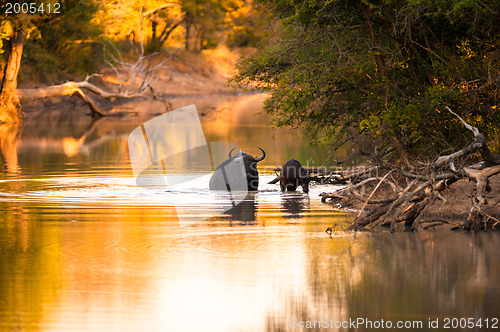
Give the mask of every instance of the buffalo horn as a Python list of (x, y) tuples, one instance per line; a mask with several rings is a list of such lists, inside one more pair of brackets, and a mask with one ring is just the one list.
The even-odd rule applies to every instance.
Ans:
[(261, 161), (266, 157), (266, 153), (265, 152), (262, 148), (258, 147), (258, 150), (259, 148), (262, 152), (263, 153), (261, 157), (255, 158), (255, 161)]
[(228, 154), (229, 159), (233, 159), (234, 157), (232, 155), (233, 150), (237, 148), (234, 148), (230, 150)]

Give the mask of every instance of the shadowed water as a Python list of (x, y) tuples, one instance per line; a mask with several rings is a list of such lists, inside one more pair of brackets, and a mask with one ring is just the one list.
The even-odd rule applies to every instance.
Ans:
[[(256, 146), (264, 148), (269, 155), (260, 165), (261, 174), (259, 192), (249, 194), (239, 206), (222, 214), (200, 222), (178, 222), (176, 206), (186, 207), (197, 215), (218, 204), (223, 197), (209, 190), (206, 176), (181, 188), (159, 187), (145, 189), (136, 185), (128, 159), (127, 136), (144, 118), (102, 119), (93, 124), (86, 116), (70, 119), (61, 112), (41, 114), (22, 128), (1, 127), (3, 171), (0, 175), (0, 331), (294, 331), (301, 321), (346, 321), (359, 318), (373, 320), (422, 322), (422, 330), (428, 330), (429, 319), (438, 321), (442, 330), (446, 318), (495, 319), (500, 311), (500, 260), (497, 253), (500, 239), (497, 233), (467, 234), (444, 231), (392, 234), (384, 232), (334, 233), (331, 238), (323, 231), (333, 224), (344, 225), (350, 217), (320, 202), (320, 192), (335, 190), (334, 186), (312, 186), (309, 194), (280, 192), (277, 184), (266, 184), (275, 177), (270, 170), (292, 157), (314, 165), (329, 165), (326, 148), (312, 148), (288, 130), (275, 131), (265, 125), (266, 119), (254, 115), (261, 105), (262, 96), (177, 101), (175, 107), (197, 103), (207, 141), (231, 141), (253, 155), (260, 153)], [(339, 330), (365, 330), (362, 325)]]

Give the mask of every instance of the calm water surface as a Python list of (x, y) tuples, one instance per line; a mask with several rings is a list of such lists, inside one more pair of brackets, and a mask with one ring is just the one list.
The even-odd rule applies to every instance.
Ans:
[[(0, 331), (289, 331), (300, 321), (367, 319), (372, 320), (421, 322), (426, 331), (429, 319), (439, 320), (441, 328), (444, 318), (492, 318), (500, 316), (500, 260), (498, 256), (500, 237), (493, 233), (475, 235), (440, 231), (389, 234), (384, 232), (334, 233), (331, 238), (323, 231), (333, 224), (344, 225), (350, 217), (320, 202), (319, 193), (337, 188), (312, 186), (310, 194), (279, 192), (278, 185), (266, 184), (275, 177), (268, 169), (293, 157), (313, 165), (328, 165), (327, 150), (309, 146), (288, 130), (274, 131), (265, 125), (267, 120), (254, 115), (263, 100), (261, 96), (174, 101), (175, 108), (196, 102), (208, 141), (231, 141), (252, 155), (258, 153), (257, 146), (264, 148), (269, 155), (261, 164), (261, 183), (259, 192), (250, 195), (236, 209), (201, 222), (178, 222), (175, 206), (181, 205), (197, 212), (216, 204), (219, 197), (208, 190), (207, 180), (203, 179), (181, 190), (171, 190), (167, 187), (144, 189), (136, 185), (128, 159), (127, 135), (145, 118), (102, 119), (93, 124), (86, 116), (77, 117), (55, 110), (38, 115), (21, 128), (1, 127), (3, 170), (0, 176)], [(206, 198), (205, 205), (192, 204), (201, 198)], [(362, 325), (341, 330), (365, 330)]]

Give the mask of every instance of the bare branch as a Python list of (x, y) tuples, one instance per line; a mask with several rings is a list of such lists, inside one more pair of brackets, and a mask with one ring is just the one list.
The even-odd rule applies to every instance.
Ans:
[[(474, 141), (464, 148), (448, 155), (439, 157), (432, 163), (418, 166), (419, 172), (409, 167), (403, 169), (379, 159), (380, 168), (389, 171), (381, 178), (370, 178), (356, 184), (352, 183), (346, 188), (330, 194), (322, 193), (322, 202), (328, 199), (344, 201), (355, 200), (362, 202), (362, 207), (355, 220), (347, 229), (356, 230), (370, 226), (375, 227), (379, 225), (390, 225), (391, 231), (395, 231), (396, 223), (404, 221), (406, 230), (416, 230), (423, 221), (419, 217), (426, 207), (437, 199), (441, 199), (446, 204), (446, 196), (441, 195), (446, 188), (461, 179), (468, 178), (476, 182), (474, 189), (475, 193), (472, 197), (472, 206), (467, 219), (459, 228), (467, 230), (492, 229), (499, 223), (499, 217), (494, 213), (489, 215), (484, 208), (487, 203), (486, 193), (489, 189), (489, 177), (500, 173), (500, 156), (493, 156), (487, 146), (485, 136), (475, 127), (469, 124), (462, 118), (448, 107), (445, 107), (449, 112), (459, 119), (466, 129), (470, 130), (474, 135)], [(454, 162), (457, 158), (467, 156), (477, 151), (481, 152), (483, 162), (467, 167)], [(377, 185), (369, 195), (358, 192), (371, 181), (377, 181)], [(385, 191), (380, 194), (380, 185), (384, 182), (390, 184), (396, 195), (392, 197)], [(408, 183), (405, 189), (401, 190), (397, 185), (404, 182)], [(365, 211), (366, 204), (372, 204), (371, 211)], [(388, 180), (389, 175), (393, 181)], [(449, 171), (445, 171), (445, 165)]]
[(474, 133), (475, 138), (477, 138), (479, 135), (480, 134), (478, 128), (472, 126), (465, 122), (462, 117), (461, 117), (450, 109), (448, 106), (445, 106), (446, 109), (455, 116), (459, 119), (466, 128)]
[(143, 17), (146, 17), (154, 13), (159, 10), (178, 5), (179, 4), (175, 2), (171, 2), (162, 5), (154, 9), (143, 13)]
[(384, 177), (382, 177), (376, 186), (370, 194), (365, 203), (358, 214), (359, 215), (355, 218), (357, 219), (359, 218), (362, 212), (365, 208), (368, 203), (368, 202), (372, 197), (382, 183), (392, 172), (393, 171), (389, 171)]

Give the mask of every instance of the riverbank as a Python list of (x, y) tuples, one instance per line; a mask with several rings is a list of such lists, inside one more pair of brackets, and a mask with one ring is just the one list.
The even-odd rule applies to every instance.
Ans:
[[(222, 132), (227, 126), (226, 122), (221, 125), (220, 119), (234, 118), (233, 110), (225, 106), (218, 101), (209, 100), (205, 97), (220, 99), (229, 94), (231, 90), (226, 81), (234, 74), (234, 64), (242, 54), (247, 54), (253, 50), (230, 50), (224, 47), (220, 47), (214, 50), (207, 50), (197, 54), (189, 53), (180, 53), (168, 61), (154, 73), (152, 86), (159, 99), (155, 100), (140, 98), (118, 100), (113, 103), (99, 99), (100, 106), (111, 112), (138, 117), (143, 121), (172, 109), (184, 106), (188, 104), (196, 103), (200, 115), (212, 119), (206, 132)], [(475, 183), (464, 180), (460, 180), (441, 193), (442, 199), (436, 199), (424, 208), (419, 217), (427, 227), (434, 222), (454, 225), (463, 223), (470, 214), (475, 187)], [(83, 117), (89, 113), (89, 108), (79, 96), (66, 96), (35, 101), (23, 105), (23, 111), (29, 116), (34, 116), (29, 113), (40, 113), (50, 109), (64, 110), (64, 117), (71, 118), (76, 116)], [(484, 212), (494, 218), (500, 220), (500, 175), (490, 177), (491, 188), (486, 197), (488, 204), (484, 205)], [(99, 83), (110, 89), (116, 88), (117, 81), (110, 69), (102, 71)], [(364, 209), (368, 211), (373, 207), (356, 200), (350, 200), (342, 203), (345, 208), (357, 210)], [(257, 96), (248, 104), (249, 111), (241, 114), (250, 114), (256, 103), (262, 103), (266, 96)], [(387, 197), (393, 193), (389, 190), (380, 188), (372, 199)], [(233, 91), (233, 95), (243, 94), (243, 91)], [(162, 62), (159, 57), (155, 62)]]
[[(254, 50), (249, 48), (235, 49), (231, 50), (224, 46), (211, 50), (205, 50), (199, 53), (179, 52), (166, 61), (163, 65), (153, 72), (149, 73), (148, 79), (156, 96), (155, 100), (149, 90), (144, 97), (105, 99), (90, 92), (85, 91), (95, 102), (98, 106), (109, 112), (142, 113), (141, 115), (162, 113), (172, 108), (172, 100), (179, 98), (236, 94), (244, 94), (246, 92), (231, 88), (228, 84), (228, 80), (233, 74), (236, 61), (243, 55), (250, 54)], [(28, 114), (42, 109), (61, 108), (72, 109), (79, 112), (85, 109), (88, 114), (88, 107), (79, 95), (75, 95), (33, 100), (22, 101), (22, 111)], [(110, 68), (102, 68), (98, 73), (97, 77), (90, 79), (93, 84), (107, 91), (118, 91), (121, 83), (114, 71)], [(43, 83), (35, 75), (32, 80), (18, 87), (22, 89), (29, 88), (43, 88), (47, 85)], [(164, 60), (166, 55), (158, 54), (152, 61), (153, 66), (159, 65)], [(62, 81), (54, 84), (61, 84), (66, 82)], [(133, 59), (128, 61), (134, 63)]]
[[(442, 221), (453, 224), (457, 223), (460, 225), (467, 220), (473, 204), (472, 199), (476, 191), (476, 183), (466, 179), (461, 179), (452, 185), (441, 194), (444, 200), (437, 199), (422, 211), (422, 219), (430, 222), (435, 221), (437, 222)], [(500, 221), (500, 173), (489, 178), (490, 191), (485, 192), (486, 204), (481, 207), (484, 213)], [(500, 228), (500, 223), (496, 223), (496, 228)]]
[[(447, 188), (440, 192), (440, 196), (425, 206), (416, 220), (422, 228), (426, 229), (431, 228), (452, 228), (459, 227), (466, 222), (471, 212), (476, 191), (476, 183), (467, 179), (462, 179), (453, 183)], [(482, 205), (481, 209), (485, 215), (488, 215), (490, 220), (485, 221), (494, 223), (493, 229), (500, 227), (500, 185), (500, 173), (489, 177), (489, 189), (485, 194), (487, 204)], [(368, 214), (378, 208), (380, 204), (368, 204), (351, 196), (351, 199), (345, 200), (334, 199), (332, 202), (335, 208), (345, 211), (352, 212), (355, 216)], [(387, 186), (381, 185), (370, 198), (373, 201), (389, 198), (394, 196), (394, 191)], [(389, 224), (390, 224), (390, 220), (386, 220)]]

